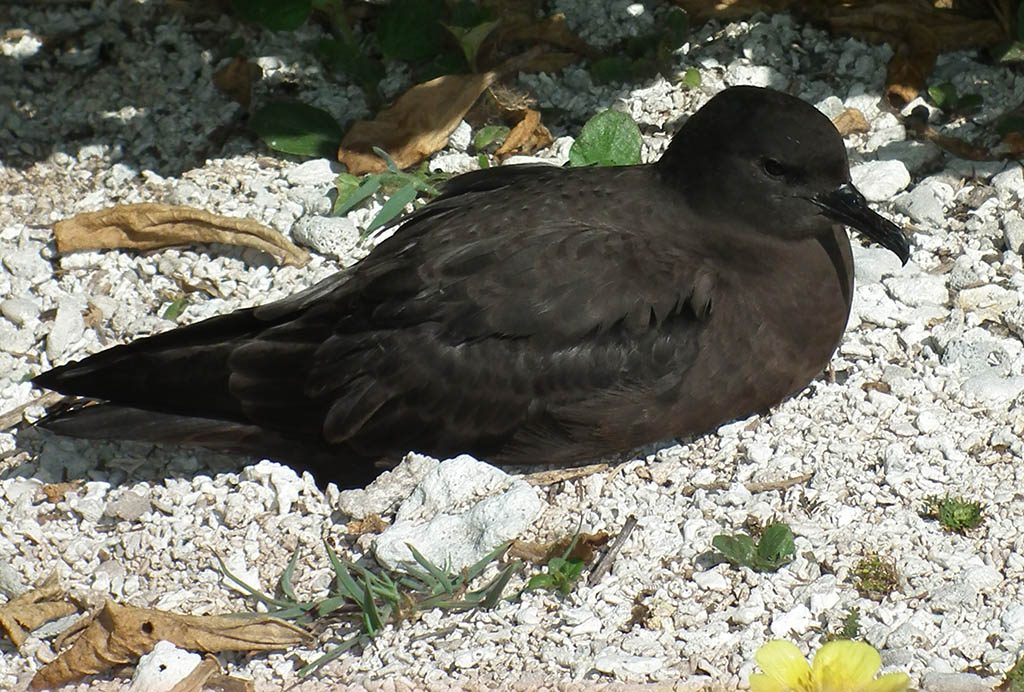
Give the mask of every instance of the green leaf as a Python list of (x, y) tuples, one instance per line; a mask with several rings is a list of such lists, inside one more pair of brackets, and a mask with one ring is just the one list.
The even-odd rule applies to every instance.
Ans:
[(541, 573), (532, 576), (528, 581), (526, 585), (526, 590), (547, 589), (552, 589), (554, 586), (554, 578), (548, 573)]
[(411, 544), (406, 544), (415, 561), (424, 568), (435, 583), (435, 588), (440, 589), (449, 594), (453, 592), (450, 578), (448, 572), (440, 568), (423, 555)]
[(596, 84), (622, 83), (629, 81), (633, 75), (633, 63), (629, 58), (619, 55), (614, 55), (595, 60), (590, 67), (591, 77)]
[(786, 524), (774, 523), (766, 527), (757, 545), (757, 560), (765, 567), (774, 569), (791, 561), (795, 554), (795, 546), (793, 533)]
[(503, 125), (488, 125), (479, 129), (473, 136), (472, 145), (475, 150), (478, 151), (485, 149), (493, 144), (503, 142), (510, 132), (510, 128)]
[(618, 111), (606, 110), (590, 119), (584, 126), (579, 136), (570, 149), (569, 161), (572, 166), (599, 165), (606, 166), (631, 165), (640, 163), (641, 139), (639, 128), (629, 115)]
[(411, 62), (425, 61), (442, 51), (443, 32), (440, 21), (443, 17), (445, 9), (444, 0), (395, 0), (382, 9), (376, 31), (381, 50), (386, 57)]
[(955, 87), (951, 82), (945, 82), (941, 84), (932, 86), (928, 88), (928, 93), (930, 98), (937, 107), (943, 110), (952, 108), (956, 102), (957, 94)]
[(365, 232), (369, 233), (383, 226), (400, 215), (406, 206), (416, 198), (417, 194), (416, 187), (410, 183), (396, 191), (385, 203), (375, 217), (367, 227)]
[(342, 136), (342, 130), (334, 118), (324, 110), (303, 103), (291, 101), (279, 101), (268, 104), (254, 114), (250, 121), (250, 127), (271, 149), (295, 155), (331, 158), (335, 158)]
[(471, 69), (476, 70), (476, 59), (482, 44), (499, 23), (499, 20), (491, 20), (469, 28), (445, 24), (442, 24), (456, 40), (464, 55), (467, 63)]
[[(359, 181), (356, 177), (349, 174), (340, 174), (336, 182), (338, 190), (338, 197), (332, 210), (332, 215), (341, 216), (346, 214), (377, 192), (381, 186), (381, 180), (379, 176), (375, 175), (366, 176), (353, 190), (350, 178)], [(342, 195), (343, 186), (347, 193)], [(343, 180), (343, 176), (350, 176)]]
[(364, 598), (361, 605), (363, 611), (364, 625), (366, 631), (371, 637), (376, 635), (383, 627), (383, 619), (376, 603), (368, 578), (364, 577), (363, 586), (365, 590), (364, 594)]
[(170, 303), (164, 311), (161, 317), (166, 320), (176, 320), (184, 311), (189, 303), (188, 295), (182, 295)]
[(713, 547), (720, 553), (734, 566), (753, 566), (755, 551), (754, 541), (749, 535), (739, 534), (733, 536), (721, 534), (715, 536), (712, 541)]
[(244, 19), (253, 22), (273, 31), (287, 31), (296, 29), (304, 23), (312, 8), (311, 0), (232, 0), (231, 6), (234, 12)]
[(695, 67), (690, 67), (685, 72), (682, 79), (683, 86), (689, 89), (693, 89), (699, 87), (701, 84), (702, 80), (700, 72)]
[(288, 599), (294, 602), (298, 600), (295, 594), (292, 583), (292, 579), (299, 555), (297, 547), (280, 577), (278, 583), (278, 592)]

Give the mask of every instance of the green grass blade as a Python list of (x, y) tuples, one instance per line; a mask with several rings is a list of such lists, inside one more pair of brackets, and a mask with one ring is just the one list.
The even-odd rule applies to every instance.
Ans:
[(337, 216), (342, 216), (348, 213), (367, 199), (375, 194), (381, 188), (381, 181), (378, 176), (372, 175), (366, 177), (358, 187), (354, 190), (343, 200), (340, 197), (336, 202), (331, 214)]
[(403, 211), (406, 205), (414, 201), (418, 194), (415, 186), (408, 182), (407, 184), (393, 193), (381, 208), (376, 216), (366, 228), (366, 233), (370, 233), (398, 217)]

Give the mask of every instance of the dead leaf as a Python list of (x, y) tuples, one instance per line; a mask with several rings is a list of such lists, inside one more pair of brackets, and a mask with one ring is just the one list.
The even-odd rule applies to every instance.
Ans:
[(93, 212), (85, 212), (55, 224), (54, 231), (58, 251), (62, 254), (81, 250), (116, 249), (152, 250), (164, 247), (211, 243), (221, 243), (255, 248), (273, 257), (279, 262), (294, 266), (302, 266), (308, 262), (309, 255), (275, 230), (250, 219), (223, 216), (189, 207), (150, 203), (117, 206)]
[(564, 13), (558, 13), (538, 19), (534, 15), (518, 14), (511, 17), (506, 16), (496, 31), (496, 42), (501, 43), (524, 41), (532, 44), (543, 43), (572, 52), (577, 55), (592, 58), (598, 57), (599, 52), (573, 33), (567, 26)]
[(10, 600), (0, 607), (0, 627), (14, 646), (20, 648), (30, 632), (48, 622), (77, 612), (77, 607), (64, 599), (64, 593), (60, 586), (56, 571), (53, 571), (40, 586)]
[(252, 680), (229, 676), (223, 674), (220, 664), (214, 656), (207, 654), (202, 661), (190, 674), (180, 681), (172, 688), (170, 692), (202, 692), (215, 690), (221, 692), (255, 692), (255, 686)]
[(895, 52), (887, 68), (885, 93), (887, 102), (897, 108), (901, 108), (914, 99), (925, 88), (928, 77), (934, 67), (938, 54), (936, 40), (933, 34), (924, 26), (909, 31), (905, 40), (897, 44)]
[(375, 534), (383, 532), (389, 525), (379, 514), (371, 513), (360, 519), (350, 521), (346, 526), (346, 530), (348, 534), (357, 536), (367, 534)]
[(373, 152), (373, 147), (379, 147), (388, 153), (401, 170), (414, 165), (445, 146), (451, 133), (483, 92), (495, 80), (496, 72), (488, 72), (483, 74), (447, 75), (414, 86), (407, 91), (390, 107), (381, 111), (373, 121), (357, 121), (345, 135), (338, 152), (338, 160), (344, 164), (354, 176), (386, 170), (385, 162)]
[(35, 689), (59, 686), (93, 674), (101, 673), (115, 666), (131, 663), (150, 651), (159, 640), (169, 641), (179, 648), (207, 653), (230, 651), (252, 652), (280, 650), (312, 640), (311, 634), (293, 624), (267, 616), (227, 615), (192, 616), (151, 609), (120, 605), (108, 600), (70, 647), (39, 671), (32, 680), (31, 687)]
[(214, 85), (224, 94), (241, 105), (245, 110), (249, 110), (251, 102), (254, 83), (262, 78), (262, 70), (258, 65), (239, 55), (214, 73), (213, 78)]
[(845, 137), (850, 134), (868, 132), (870, 129), (870, 125), (861, 111), (855, 108), (847, 108), (837, 115), (833, 120), (833, 124), (841, 135)]
[(63, 501), (68, 493), (76, 491), (84, 484), (84, 480), (75, 480), (73, 481), (45, 484), (40, 488), (40, 492), (45, 496), (47, 501), (54, 504)]
[(533, 109), (527, 109), (522, 112), (522, 116), (501, 145), (495, 152), (495, 157), (499, 159), (506, 158), (515, 153), (528, 154), (548, 146), (554, 141), (548, 129), (541, 122), (541, 114)]
[(517, 558), (541, 565), (546, 564), (554, 557), (559, 557), (565, 554), (570, 545), (573, 545), (567, 559), (578, 559), (588, 564), (594, 557), (594, 549), (604, 546), (609, 541), (609, 535), (605, 532), (592, 533), (581, 533), (574, 537), (565, 537), (552, 542), (544, 542), (514, 541), (509, 549), (508, 555)]

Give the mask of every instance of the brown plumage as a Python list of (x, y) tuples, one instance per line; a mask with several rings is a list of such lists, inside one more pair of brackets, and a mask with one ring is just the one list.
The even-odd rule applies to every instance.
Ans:
[(379, 470), (373, 462), (415, 450), (441, 457), (466, 452), (499, 464), (576, 463), (673, 437), (697, 433), (768, 408), (802, 388), (826, 365), (845, 329), (854, 282), (849, 239), (839, 223), (852, 226), (907, 260), (908, 243), (895, 226), (870, 210), (851, 184), (843, 140), (825, 116), (795, 97), (764, 89), (738, 86), (720, 93), (684, 125), (659, 163), (617, 168), (498, 167), (453, 178), (442, 196), (403, 219), (401, 227), (359, 263), (284, 301), (236, 312), (123, 345), (37, 376), (36, 385), (105, 402), (46, 418), (42, 426), (67, 435), (201, 445), (260, 455), (314, 469), (321, 481), (362, 484)]

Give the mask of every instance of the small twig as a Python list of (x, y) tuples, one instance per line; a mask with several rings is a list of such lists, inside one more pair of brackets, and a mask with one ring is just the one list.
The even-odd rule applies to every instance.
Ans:
[(755, 494), (777, 490), (784, 490), (796, 485), (801, 484), (809, 480), (815, 475), (811, 472), (802, 475), (782, 480), (759, 483), (752, 483), (745, 486), (751, 494)]
[(636, 526), (637, 522), (636, 517), (631, 515), (626, 520), (620, 532), (591, 572), (588, 578), (587, 582), (589, 586), (594, 586), (610, 571), (612, 564), (628, 538)]
[(46, 407), (56, 403), (64, 399), (64, 395), (56, 392), (47, 392), (32, 400), (0, 415), (0, 432), (3, 432), (19, 424), (23, 419), (23, 415), (26, 410), (32, 407), (39, 406)]
[(523, 479), (533, 486), (546, 486), (565, 481), (575, 480), (608, 470), (609, 464), (603, 463), (585, 466), (555, 469), (553, 470), (537, 472), (523, 476)]

